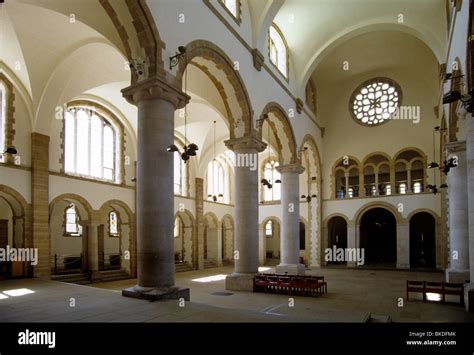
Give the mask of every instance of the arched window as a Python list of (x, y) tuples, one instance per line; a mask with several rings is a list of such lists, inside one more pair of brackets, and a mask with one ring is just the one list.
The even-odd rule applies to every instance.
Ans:
[(69, 236), (81, 236), (82, 234), (82, 227), (79, 223), (79, 217), (77, 213), (76, 208), (74, 204), (72, 204), (66, 209), (65, 214), (65, 234)]
[(264, 201), (277, 201), (281, 199), (281, 184), (276, 181), (281, 179), (280, 174), (276, 169), (279, 165), (278, 161), (271, 160), (265, 164), (264, 171), (264, 177), (272, 186), (272, 188), (261, 185), (264, 190)]
[(120, 164), (120, 156), (121, 148), (118, 143), (118, 133), (116, 128), (102, 115), (93, 108), (80, 106), (75, 107), (70, 107), (65, 114), (65, 141), (64, 168), (66, 173), (76, 174), (116, 182), (120, 182), (118, 172)]
[[(186, 195), (187, 170), (187, 166), (181, 158), (179, 154), (174, 154), (174, 194), (179, 195)], [(180, 146), (179, 143), (175, 142), (175, 145)]]
[(399, 85), (392, 80), (387, 78), (375, 78), (362, 83), (353, 93), (350, 101), (351, 107), (351, 113), (356, 122), (368, 126), (373, 126), (381, 124), (390, 119), (397, 111), (401, 101), (402, 93)]
[(208, 200), (216, 202), (220, 202), (229, 203), (229, 190), (228, 177), (222, 163), (216, 159), (215, 159), (208, 164), (207, 177), (207, 188)]
[(175, 220), (174, 229), (174, 238), (178, 238), (180, 237), (181, 229), (181, 220), (178, 216)]
[(113, 237), (119, 236), (119, 222), (118, 215), (116, 211), (111, 211), (109, 214), (109, 235)]
[(240, 5), (240, 0), (220, 0), (220, 2), (224, 7), (232, 16), (239, 24), (241, 22), (240, 15), (240, 9), (241, 3)]
[(415, 182), (413, 186), (413, 192), (416, 193), (421, 193), (422, 191), (422, 186), (420, 182)]
[(349, 188), (348, 191), (348, 198), (353, 198), (354, 196), (354, 190), (353, 188)]
[(407, 191), (406, 190), (407, 185), (405, 183), (401, 183), (399, 186), (399, 194), (406, 194)]
[(270, 219), (265, 225), (265, 236), (268, 237), (273, 237), (273, 223)]
[(269, 54), (270, 62), (274, 64), (284, 77), (288, 79), (288, 48), (285, 40), (282, 33), (276, 24), (272, 24), (269, 29)]
[(0, 82), (0, 157), (1, 157), (0, 161), (3, 161), (3, 154), (6, 148), (6, 128), (7, 106), (7, 90), (5, 85), (3, 81), (1, 79)]

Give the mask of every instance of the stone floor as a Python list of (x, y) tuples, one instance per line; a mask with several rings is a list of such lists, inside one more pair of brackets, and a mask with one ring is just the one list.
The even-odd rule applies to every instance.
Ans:
[[(328, 294), (321, 297), (293, 297), (292, 301), (288, 295), (226, 291), (224, 285), (224, 276), (232, 272), (231, 266), (204, 270), (178, 273), (176, 277), (177, 285), (191, 288), (191, 301), (180, 307), (177, 301), (151, 302), (128, 298), (121, 296), (121, 290), (134, 285), (137, 280), (129, 280), (94, 284), (93, 287), (32, 279), (0, 281), (0, 322), (364, 322), (369, 314), (375, 316), (390, 316), (394, 322), (474, 322), (474, 314), (468, 313), (452, 299), (453, 303), (443, 304), (432, 302), (425, 303), (416, 300), (403, 303), (403, 307), (398, 307), (399, 298), (405, 298), (405, 283), (407, 279), (441, 281), (444, 275), (439, 273), (372, 270), (352, 270), (336, 268), (325, 268), (306, 272), (312, 274), (323, 275), (328, 283)], [(272, 268), (260, 269), (265, 272), (272, 272)], [(70, 306), (74, 300), (75, 307)]]

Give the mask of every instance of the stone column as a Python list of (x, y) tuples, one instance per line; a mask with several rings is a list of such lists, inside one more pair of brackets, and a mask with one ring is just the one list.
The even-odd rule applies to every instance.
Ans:
[(137, 260), (138, 285), (122, 291), (122, 295), (153, 300), (184, 298), (189, 301), (189, 289), (175, 287), (174, 239), (173, 235), (174, 223), (173, 208), (174, 204), (173, 183), (173, 153), (167, 152), (167, 147), (174, 143), (174, 116), (175, 110), (181, 108), (189, 98), (163, 78), (153, 77), (137, 83), (123, 90), (123, 95), (129, 103), (136, 105), (138, 109), (137, 151)]
[(410, 269), (410, 251), (409, 226), (409, 222), (397, 224), (397, 256), (396, 267), (400, 269)]
[(80, 223), (82, 226), (87, 228), (87, 258), (89, 277), (92, 282), (97, 282), (101, 280), (101, 275), (99, 271), (99, 263), (98, 246), (99, 248), (98, 228), (100, 224), (100, 221), (98, 217), (98, 213), (94, 213), (94, 216), (90, 216), (90, 220), (82, 221)]
[(345, 191), (344, 198), (349, 198), (349, 173), (345, 173)]
[(412, 189), (412, 184), (411, 169), (411, 165), (410, 167), (407, 171), (407, 181), (406, 192), (407, 194), (411, 194), (413, 192)]
[(261, 266), (265, 265), (266, 259), (266, 243), (265, 226), (262, 224), (260, 224), (258, 229), (259, 245), (259, 263)]
[(380, 195), (379, 184), (379, 177), (378, 173), (379, 175), (378, 169), (374, 171), (375, 175), (375, 185), (376, 189), (375, 192), (375, 196), (379, 196)]
[(196, 234), (193, 243), (194, 259), (194, 268), (198, 270), (204, 269), (204, 209), (203, 205), (204, 199), (204, 180), (201, 178), (195, 178), (195, 197), (196, 219), (196, 228), (195, 232)]
[[(357, 230), (360, 228), (354, 224), (348, 222), (347, 227), (347, 247), (349, 250), (357, 248)], [(357, 260), (346, 260), (347, 262), (346, 266), (350, 267), (354, 267), (358, 266)], [(352, 253), (352, 255), (358, 255), (353, 253)], [(361, 263), (366, 261), (364, 259)], [(364, 257), (365, 259), (365, 255), (364, 253)]]
[(32, 168), (31, 172), (32, 224), (32, 233), (33, 247), (38, 249), (38, 263), (34, 268), (34, 277), (50, 279), (51, 275), (51, 253), (49, 227), (49, 145), (50, 137), (37, 133), (31, 133), (31, 162)]
[(305, 266), (299, 263), (299, 237), (300, 208), (299, 195), (299, 175), (305, 170), (298, 162), (286, 165), (277, 168), (281, 175), (281, 202), (282, 210), (281, 233), (281, 238), (280, 242), (281, 248), (281, 254), (280, 263), (276, 268), (276, 273), (281, 274), (303, 275), (305, 272)]
[(465, 113), (466, 135), (466, 148), (467, 170), (467, 182), (468, 204), (468, 216), (469, 248), (469, 257), (470, 283), (465, 288), (466, 298), (466, 307), (469, 311), (474, 312), (474, 116), (470, 113)]
[(234, 210), (235, 230), (234, 234), (235, 242), (234, 246), (235, 248), (234, 259), (235, 261), (234, 272), (226, 278), (226, 289), (231, 290), (238, 290), (253, 291), (253, 277), (258, 271), (258, 210), (259, 206), (258, 185), (258, 153), (264, 150), (267, 146), (264, 142), (253, 136), (246, 136), (244, 137), (231, 139), (225, 142), (226, 146), (235, 153), (235, 166), (234, 189), (235, 203)]
[(446, 144), (446, 152), (449, 157), (457, 157), (458, 164), (456, 168), (451, 169), (447, 177), (449, 205), (449, 242), (450, 246), (449, 257), (450, 264), (448, 270), (446, 270), (446, 279), (448, 282), (463, 283), (469, 279), (469, 260), (468, 207), (467, 185), (466, 146), (466, 142), (454, 142)]
[(218, 222), (217, 227), (217, 232), (216, 230), (217, 238), (217, 265), (218, 267), (222, 267), (223, 263), (222, 262), (223, 253), (222, 252), (222, 244), (223, 246), (222, 239), (223, 236), (222, 231), (222, 222)]

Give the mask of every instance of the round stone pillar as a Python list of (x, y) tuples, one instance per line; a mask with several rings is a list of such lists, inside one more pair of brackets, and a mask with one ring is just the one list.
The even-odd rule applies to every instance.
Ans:
[(281, 274), (285, 274), (300, 275), (305, 273), (305, 266), (299, 262), (299, 258), (300, 250), (299, 246), (300, 240), (300, 233), (299, 229), (300, 217), (299, 186), (299, 175), (305, 170), (299, 163), (293, 163), (276, 168), (281, 173), (281, 202), (282, 210), (281, 233), (281, 242), (280, 263), (276, 268), (276, 273)]
[(449, 239), (450, 249), (448, 258), (450, 267), (446, 272), (446, 278), (448, 282), (463, 283), (469, 278), (469, 253), (468, 210), (467, 181), (466, 150), (466, 142), (452, 142), (446, 144), (446, 151), (449, 158), (457, 157), (457, 167), (450, 170), (447, 178), (449, 202)]
[(173, 161), (174, 155), (167, 151), (167, 147), (174, 143), (174, 116), (175, 110), (183, 107), (188, 98), (171, 84), (160, 78), (156, 77), (139, 82), (121, 91), (124, 97), (138, 108), (137, 157), (136, 208), (137, 230), (137, 267), (138, 285), (122, 291), (122, 295), (153, 300), (185, 298), (189, 300), (189, 289), (175, 287), (174, 241), (173, 232), (174, 224)]
[(258, 257), (258, 215), (259, 201), (258, 188), (259, 184), (258, 177), (258, 153), (265, 149), (266, 144), (257, 138), (252, 136), (247, 136), (240, 138), (232, 139), (225, 142), (226, 146), (235, 153), (234, 185), (234, 199), (235, 203), (234, 208), (235, 230), (234, 236), (235, 240), (234, 265), (234, 273), (230, 275), (226, 278), (226, 289), (233, 290), (240, 290), (253, 291), (253, 277), (258, 271), (259, 258)]

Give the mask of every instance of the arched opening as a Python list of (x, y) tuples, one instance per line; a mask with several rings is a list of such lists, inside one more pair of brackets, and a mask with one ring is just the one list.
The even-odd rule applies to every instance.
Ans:
[[(24, 248), (24, 217), (12, 199), (12, 197), (0, 193), (0, 248), (4, 250), (8, 247), (13, 248)], [(26, 262), (22, 261), (2, 260), (0, 263), (0, 278), (17, 277), (25, 276), (26, 272), (25, 268)]]
[(203, 242), (204, 262), (204, 268), (210, 268), (218, 266), (219, 253), (219, 238), (218, 227), (219, 229), (217, 218), (210, 214), (204, 215), (204, 238)]
[(435, 235), (436, 231), (436, 222), (433, 216), (426, 212), (419, 212), (412, 216), (409, 226), (410, 234), (410, 268), (436, 268), (436, 239)]
[(397, 242), (396, 238), (397, 234), (396, 229), (396, 220), (392, 213), (383, 208), (374, 208), (364, 213), (362, 217), (360, 227), (360, 245), (365, 251), (365, 264), (385, 264), (390, 265), (396, 263), (397, 253)]
[[(88, 227), (87, 222), (90, 218), (89, 208), (82, 203), (82, 201), (71, 196), (66, 196), (54, 199), (50, 207), (49, 227), (51, 238), (51, 259), (52, 274), (71, 274), (84, 273), (89, 269), (88, 264)], [(100, 240), (101, 230), (104, 226), (99, 224), (98, 229), (99, 242), (98, 244), (99, 268), (101, 265), (100, 258), (102, 253)]]
[(221, 248), (222, 258), (223, 264), (233, 264), (234, 260), (234, 224), (233, 219), (230, 215), (225, 215), (222, 220), (222, 243)]
[(178, 212), (175, 217), (174, 230), (174, 255), (176, 268), (176, 272), (192, 270), (194, 263), (193, 260), (193, 220), (189, 212)]
[[(335, 216), (329, 220), (328, 225), (328, 248), (332, 250), (337, 249), (343, 248), (343, 249), (347, 248), (347, 223), (344, 218), (339, 216)], [(329, 264), (342, 264), (346, 262), (342, 261), (338, 261), (333, 259), (326, 262)]]
[[(264, 224), (264, 234), (266, 243), (266, 250), (265, 248), (267, 263), (273, 264), (279, 262), (280, 254), (280, 226), (279, 222), (275, 219), (268, 219)], [(271, 260), (269, 263), (269, 258)]]

